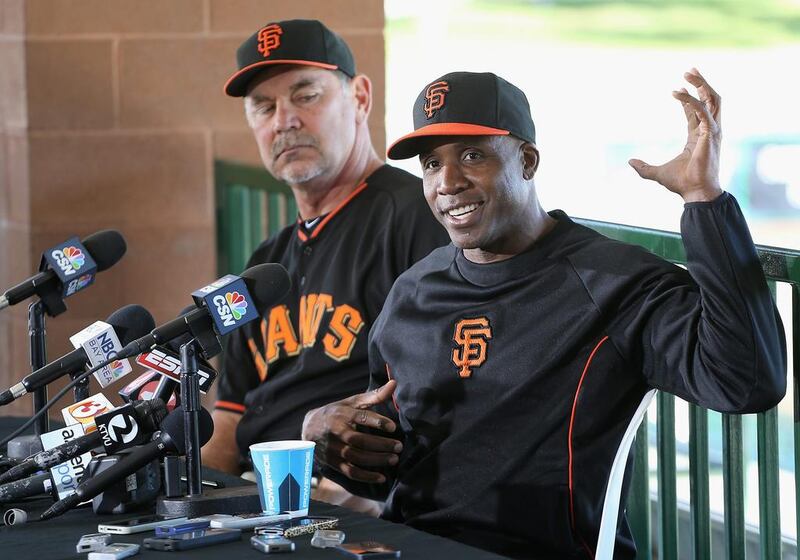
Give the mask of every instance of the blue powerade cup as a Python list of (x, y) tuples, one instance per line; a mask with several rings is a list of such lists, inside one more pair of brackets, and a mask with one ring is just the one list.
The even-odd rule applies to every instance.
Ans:
[(250, 452), (256, 475), (262, 509), (265, 514), (272, 515), (287, 513), (292, 517), (300, 517), (308, 515), (313, 465), (314, 442), (294, 440), (257, 443), (250, 446)]

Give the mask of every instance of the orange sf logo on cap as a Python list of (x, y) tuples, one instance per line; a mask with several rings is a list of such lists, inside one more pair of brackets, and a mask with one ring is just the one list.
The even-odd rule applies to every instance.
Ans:
[(449, 90), (449, 84), (443, 80), (429, 85), (425, 93), (426, 101), (424, 109), (428, 118), (432, 117), (435, 111), (443, 107), (445, 103), (445, 95)]
[(258, 50), (265, 58), (269, 56), (272, 51), (280, 46), (280, 37), (283, 32), (281, 28), (278, 24), (272, 24), (261, 29), (258, 34)]

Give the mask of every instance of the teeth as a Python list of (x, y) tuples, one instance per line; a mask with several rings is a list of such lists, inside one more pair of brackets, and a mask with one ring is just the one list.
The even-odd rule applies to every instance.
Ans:
[(461, 216), (468, 213), (473, 211), (479, 207), (479, 204), (473, 203), (475, 204), (471, 204), (453, 209), (447, 212), (450, 216), (455, 217)]

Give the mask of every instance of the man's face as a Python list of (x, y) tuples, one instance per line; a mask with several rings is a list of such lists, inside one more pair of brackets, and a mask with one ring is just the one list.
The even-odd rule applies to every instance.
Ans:
[(463, 249), (480, 249), (486, 251), (500, 253), (512, 246), (515, 234), (527, 224), (529, 213), (524, 212), (534, 202), (532, 185), (523, 180), (524, 163), (520, 140), (506, 136), (459, 136), (455, 137), (430, 137), (420, 156), (423, 173), (424, 194), (433, 213), (446, 229), (454, 245)]
[(323, 176), (334, 177), (340, 172), (353, 146), (356, 125), (355, 102), (351, 89), (332, 71), (311, 67), (283, 65), (264, 70), (245, 97), (246, 116), (255, 136), (264, 165), (273, 176), (290, 184), (305, 183)]

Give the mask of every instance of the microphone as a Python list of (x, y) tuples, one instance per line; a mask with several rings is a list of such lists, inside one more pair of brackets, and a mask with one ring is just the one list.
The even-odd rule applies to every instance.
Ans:
[[(161, 432), (154, 440), (132, 451), (117, 464), (93, 477), (80, 483), (73, 494), (55, 503), (41, 515), (40, 520), (45, 520), (59, 515), (81, 503), (99, 494), (111, 485), (135, 472), (154, 459), (159, 458), (169, 453), (185, 454), (185, 437), (183, 411), (182, 407), (178, 407), (165, 418), (161, 426)], [(214, 427), (211, 417), (207, 410), (201, 408), (199, 412), (199, 423), (200, 445), (205, 444), (212, 436)]]
[(101, 445), (108, 455), (125, 448), (132, 447), (141, 443), (157, 429), (167, 413), (166, 406), (162, 400), (152, 400), (129, 403), (96, 417), (95, 422), (97, 430), (51, 449), (37, 453), (0, 475), (0, 483), (16, 480), (33, 473), (53, 467), (79, 456)]
[[(152, 330), (149, 334), (129, 343), (117, 354), (117, 358), (126, 358), (143, 353), (154, 346), (165, 343), (184, 334), (194, 335), (192, 328), (199, 324), (208, 328), (213, 324), (220, 335), (226, 334), (248, 322), (259, 317), (259, 313), (283, 298), (292, 285), (287, 272), (282, 265), (275, 263), (267, 263), (252, 267), (241, 273), (240, 277), (228, 275), (195, 292), (195, 309)], [(251, 301), (255, 309), (247, 305), (248, 295), (252, 296)]]
[(44, 494), (50, 494), (54, 487), (52, 476), (48, 471), (28, 478), (0, 485), (0, 503), (12, 502), (24, 498)]
[[(41, 265), (42, 271), (8, 290), (0, 296), (0, 310), (20, 302), (37, 294), (41, 299), (63, 289), (62, 297), (66, 297), (90, 285), (94, 278), (94, 273), (106, 270), (118, 262), (126, 252), (126, 242), (121, 234), (114, 230), (103, 230), (88, 236), (81, 242), (73, 238), (51, 249), (45, 251)], [(54, 316), (60, 311), (46, 306), (49, 315)], [(86, 250), (87, 255), (83, 254), (82, 248)]]
[[(115, 351), (151, 330), (155, 324), (151, 314), (140, 305), (128, 305), (112, 313), (105, 323), (98, 321), (77, 335), (88, 334), (89, 338), (85, 338), (82, 346), (28, 375), (20, 382), (0, 394), (0, 406), (7, 404), (26, 394), (46, 385), (64, 375), (80, 372), (85, 368), (87, 361), (93, 364), (98, 364), (115, 356)], [(108, 370), (110, 374), (96, 376), (103, 387), (123, 374), (119, 373), (124, 364), (120, 364), (115, 369), (112, 364), (98, 373)], [(126, 373), (131, 369), (128, 364)]]

